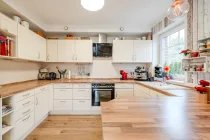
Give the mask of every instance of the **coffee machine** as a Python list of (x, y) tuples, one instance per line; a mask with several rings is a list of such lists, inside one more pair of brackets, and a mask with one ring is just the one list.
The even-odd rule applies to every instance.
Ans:
[(135, 77), (137, 77), (133, 80), (140, 81), (148, 81), (149, 79), (149, 77), (148, 70), (147, 70), (143, 67), (139, 67), (137, 66), (135, 70)]

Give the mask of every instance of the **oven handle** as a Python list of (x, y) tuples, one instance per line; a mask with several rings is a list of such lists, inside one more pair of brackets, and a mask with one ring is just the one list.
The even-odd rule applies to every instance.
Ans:
[(94, 89), (92, 90), (104, 91), (109, 91), (114, 89)]

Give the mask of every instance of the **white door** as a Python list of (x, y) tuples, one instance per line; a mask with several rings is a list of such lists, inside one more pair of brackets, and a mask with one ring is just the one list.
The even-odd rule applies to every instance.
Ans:
[(92, 62), (93, 60), (93, 56), (92, 41), (90, 40), (76, 40), (76, 45), (75, 52), (76, 50), (75, 62)]
[(125, 96), (128, 97), (132, 97), (134, 95), (133, 90), (134, 89), (115, 89), (115, 96), (116, 98), (125, 97)]
[(66, 57), (66, 62), (74, 62), (75, 56), (75, 47), (76, 43), (75, 40), (66, 40), (66, 49), (65, 53)]
[(66, 62), (66, 40), (58, 40), (58, 62)]
[(41, 92), (35, 95), (35, 123), (39, 122), (41, 118), (42, 119), (48, 112), (48, 93), (49, 91), (47, 90), (42, 92)]
[(137, 62), (152, 62), (152, 42), (149, 40), (134, 40), (134, 61)]
[(134, 61), (133, 50), (134, 52), (133, 47), (133, 41), (131, 40), (114, 40), (113, 43), (113, 62), (132, 62)]
[(58, 60), (58, 40), (47, 40), (47, 61), (50, 62), (57, 62)]

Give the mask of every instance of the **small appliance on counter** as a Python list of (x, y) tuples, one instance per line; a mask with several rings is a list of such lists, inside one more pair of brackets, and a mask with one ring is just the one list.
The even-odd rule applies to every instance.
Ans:
[(49, 72), (48, 77), (45, 79), (50, 80), (56, 80), (56, 73), (53, 72)]
[(119, 79), (122, 80), (127, 80), (127, 74), (129, 73), (124, 72), (126, 71), (120, 70), (120, 74), (123, 76)]
[(137, 77), (133, 80), (140, 81), (148, 81), (149, 79), (149, 75), (147, 70), (143, 67), (141, 67), (137, 66), (135, 70), (136, 76), (134, 77)]
[(68, 69), (63, 70), (59, 70), (59, 69), (60, 68), (56, 67), (60, 75), (60, 79), (64, 79), (65, 78), (65, 74), (67, 70)]
[(161, 65), (157, 65), (156, 67), (155, 65), (155, 77), (160, 78), (162, 78), (163, 69)]
[(48, 69), (44, 68), (43, 69), (39, 69), (38, 80), (46, 80), (47, 78), (48, 76), (49, 78), (49, 73)]

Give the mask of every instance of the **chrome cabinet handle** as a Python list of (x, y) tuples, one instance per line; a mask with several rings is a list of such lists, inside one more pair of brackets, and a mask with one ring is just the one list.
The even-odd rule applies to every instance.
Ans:
[(22, 120), (23, 121), (24, 121), (30, 118), (30, 114), (28, 117)]
[(26, 111), (21, 114), (25, 114), (29, 112), (30, 112), (30, 109)]
[(136, 54), (135, 56), (135, 62), (136, 60)]
[(47, 60), (49, 60), (49, 53), (47, 56)]
[(30, 95), (30, 93), (27, 94), (21, 96), (23, 96), (24, 97)]
[(36, 98), (36, 105), (38, 105), (38, 98)]
[(84, 101), (78, 101), (81, 102), (86, 102)]
[(74, 60), (74, 55), (73, 53), (72, 59)]
[(76, 61), (77, 59), (77, 54), (76, 56)]
[(29, 100), (27, 103), (21, 104), (24, 106), (29, 104), (30, 102)]
[(65, 101), (59, 101), (62, 102), (67, 102)]
[(66, 90), (59, 90), (62, 91), (68, 91)]
[(132, 61), (134, 61), (134, 55), (132, 55)]
[(38, 59), (40, 59), (40, 53), (38, 51)]

